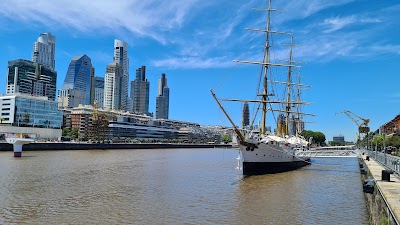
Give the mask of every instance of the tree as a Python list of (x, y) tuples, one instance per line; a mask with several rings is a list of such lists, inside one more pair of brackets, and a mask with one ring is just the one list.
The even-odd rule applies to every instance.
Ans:
[(316, 142), (314, 143), (316, 143), (323, 146), (324, 144), (325, 146), (325, 142), (326, 138), (325, 135), (321, 132), (314, 132), (313, 140)]
[(340, 146), (344, 144), (341, 142), (335, 141), (331, 141), (330, 144), (332, 146)]
[(375, 147), (376, 146), (377, 146), (379, 150), (380, 149), (383, 147), (383, 136), (381, 135), (375, 135), (372, 140), (371, 142), (373, 150)]
[(221, 138), (222, 142), (224, 142), (226, 144), (232, 141), (231, 137), (229, 135), (225, 134), (223, 134)]
[(2, 122), (6, 119), (1, 117), (0, 117), (0, 124), (2, 124)]
[(78, 128), (72, 128), (70, 132), (70, 137), (71, 139), (75, 139), (78, 138), (79, 132)]
[(70, 129), (65, 127), (65, 128), (62, 129), (62, 136), (65, 137), (70, 137), (70, 134), (71, 130)]
[(96, 116), (92, 118), (91, 125), (90, 123), (89, 130), (89, 138), (93, 141), (99, 142), (103, 142), (104, 143), (109, 126), (109, 117), (106, 113), (102, 112), (98, 112)]
[(321, 132), (316, 132), (309, 130), (304, 130), (299, 134), (302, 136), (307, 140), (309, 140), (311, 136), (312, 138), (312, 143), (314, 143), (320, 145), (325, 145), (326, 138), (324, 134)]

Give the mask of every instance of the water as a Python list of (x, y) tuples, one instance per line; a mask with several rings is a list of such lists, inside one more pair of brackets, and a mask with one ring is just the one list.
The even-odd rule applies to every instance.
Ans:
[(357, 160), (352, 158), (313, 159), (314, 164), (295, 171), (272, 175), (254, 176), (243, 178), (240, 171), (236, 169), (238, 151), (234, 149), (161, 149), (157, 150), (64, 151), (47, 151), (23, 152), (24, 157), (17, 159), (12, 157), (12, 152), (0, 152), (0, 224), (200, 224), (368, 224), (366, 207), (364, 201)]

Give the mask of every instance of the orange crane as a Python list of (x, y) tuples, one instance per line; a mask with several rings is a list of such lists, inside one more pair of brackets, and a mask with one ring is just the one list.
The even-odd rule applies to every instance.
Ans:
[(368, 134), (370, 130), (370, 128), (368, 125), (368, 124), (370, 121), (370, 119), (363, 118), (359, 116), (348, 110), (344, 110), (336, 113), (337, 114), (341, 114), (341, 113), (345, 114), (357, 125), (358, 129), (357, 138), (357, 142), (361, 141), (360, 140), (360, 134)]

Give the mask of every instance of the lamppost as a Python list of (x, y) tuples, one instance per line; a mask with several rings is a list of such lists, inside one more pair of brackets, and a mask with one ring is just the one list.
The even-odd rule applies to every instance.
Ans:
[[(386, 131), (385, 127), (386, 127), (384, 124), (383, 135), (383, 143), (385, 158), (385, 166), (387, 162), (387, 158), (386, 143), (386, 135), (385, 137), (386, 132), (384, 131)], [(388, 123), (392, 123), (394, 125), (393, 128), (393, 134), (394, 132), (394, 131), (397, 126), (393, 121), (389, 121)]]

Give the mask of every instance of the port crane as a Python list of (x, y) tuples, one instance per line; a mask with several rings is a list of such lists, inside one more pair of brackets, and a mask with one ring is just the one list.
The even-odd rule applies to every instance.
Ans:
[(348, 110), (342, 110), (342, 111), (335, 113), (338, 114), (344, 114), (348, 116), (357, 126), (358, 128), (357, 139), (357, 143), (359, 143), (360, 139), (360, 134), (368, 134), (370, 130), (370, 128), (368, 125), (368, 124), (370, 121), (370, 119), (363, 118)]

